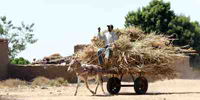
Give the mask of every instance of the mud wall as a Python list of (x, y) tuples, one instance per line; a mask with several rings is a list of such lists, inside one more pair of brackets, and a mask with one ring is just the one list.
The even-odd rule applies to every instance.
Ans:
[(76, 77), (75, 73), (73, 73), (67, 72), (67, 68), (69, 67), (62, 65), (25, 65), (27, 66), (19, 65), (9, 65), (8, 68), (8, 77), (11, 78), (16, 78), (29, 81), (36, 77), (41, 76), (48, 77), (46, 78), (54, 79), (60, 77), (62, 77), (66, 79), (70, 82), (75, 82), (77, 81), (77, 77)]
[(0, 80), (7, 78), (7, 72), (8, 58), (8, 40), (4, 39), (0, 39)]
[(196, 55), (197, 56), (191, 56), (189, 62), (190, 62), (190, 66), (196, 70), (200, 70), (200, 56)]
[(175, 66), (176, 66), (177, 70), (180, 71), (180, 78), (183, 79), (200, 79), (200, 70), (197, 68), (195, 67), (200, 67), (198, 60), (200, 58), (193, 59), (195, 58), (190, 57), (186, 57), (181, 60), (179, 61), (181, 62), (177, 62)]

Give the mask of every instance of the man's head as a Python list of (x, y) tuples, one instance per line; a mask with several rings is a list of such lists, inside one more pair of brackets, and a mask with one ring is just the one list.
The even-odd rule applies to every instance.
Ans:
[(99, 28), (98, 26), (98, 32), (102, 31), (101, 30), (100, 26)]
[(108, 29), (109, 32), (113, 31), (111, 30), (111, 26), (109, 25), (107, 25)]
[(111, 31), (115, 28), (114, 27), (111, 23), (110, 27)]

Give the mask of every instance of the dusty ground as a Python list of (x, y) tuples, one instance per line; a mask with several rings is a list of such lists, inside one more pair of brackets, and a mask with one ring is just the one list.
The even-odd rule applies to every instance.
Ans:
[[(40, 88), (27, 87), (9, 88), (1, 88), (0, 91), (0, 98), (4, 98), (0, 100), (5, 100), (3, 99), (8, 98), (8, 100), (15, 98), (15, 100), (103, 100), (101, 99), (108, 100), (158, 100), (199, 100), (200, 98), (200, 80), (191, 80), (175, 79), (177, 80), (172, 80), (160, 81), (153, 83), (149, 83), (149, 88), (146, 95), (136, 95), (133, 88), (122, 88), (119, 95), (115, 95), (113, 96), (108, 94), (108, 93), (104, 95), (101, 91), (100, 87), (96, 96), (92, 96), (91, 93), (87, 90), (83, 84), (81, 86), (79, 89), (77, 96), (73, 96), (75, 89), (76, 85), (74, 84), (71, 85), (66, 87), (48, 87), (44, 89)], [(96, 85), (92, 84), (91, 83), (91, 88), (94, 89)], [(106, 83), (104, 83), (104, 88), (106, 91)], [(128, 83), (123, 83), (126, 84), (130, 84)]]

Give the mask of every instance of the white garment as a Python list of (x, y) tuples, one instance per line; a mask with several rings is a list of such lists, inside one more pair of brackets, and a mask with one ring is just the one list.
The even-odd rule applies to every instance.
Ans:
[(112, 46), (112, 45), (117, 39), (117, 37), (115, 33), (113, 32), (106, 32), (106, 33), (102, 35), (101, 35), (99, 32), (97, 37), (103, 40), (104, 40), (105, 44), (105, 46)]

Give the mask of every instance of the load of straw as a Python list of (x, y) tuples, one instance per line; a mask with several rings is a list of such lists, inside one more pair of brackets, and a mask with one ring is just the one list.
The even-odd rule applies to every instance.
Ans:
[[(143, 72), (145, 74), (149, 76), (156, 77), (167, 78), (169, 79), (174, 78), (178, 75), (175, 69), (175, 67), (171, 65), (173, 64), (181, 58), (184, 56), (180, 53), (180, 48), (178, 47), (173, 46), (170, 41), (166, 36), (162, 35), (157, 35), (153, 33), (146, 34), (142, 31), (140, 29), (134, 28), (129, 28), (120, 30), (118, 29), (114, 30), (118, 37), (118, 39), (115, 43), (115, 48), (112, 49), (113, 53), (109, 63), (108, 63), (103, 66), (105, 70), (113, 69), (117, 69), (118, 74), (125, 73), (139, 73)], [(84, 63), (93, 64), (98, 64), (98, 57), (97, 55), (98, 49), (103, 47), (104, 45), (104, 41), (100, 40), (96, 37), (95, 36), (92, 40), (92, 44), (86, 47), (81, 51), (77, 52), (76, 54), (80, 60)]]

